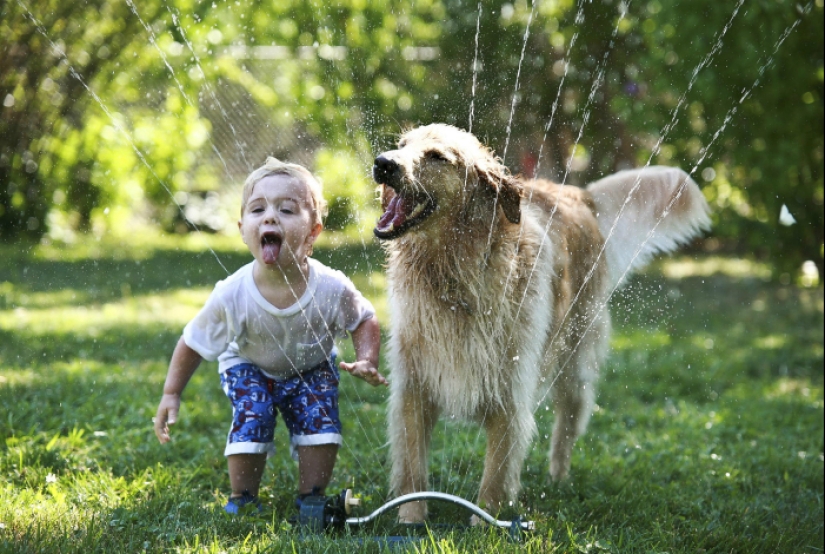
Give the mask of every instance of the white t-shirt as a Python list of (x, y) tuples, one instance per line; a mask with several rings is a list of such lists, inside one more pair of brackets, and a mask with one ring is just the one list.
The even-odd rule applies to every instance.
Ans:
[(206, 304), (193, 320), (184, 327), (183, 338), (186, 344), (208, 361), (218, 360), (220, 373), (240, 363), (252, 363), (273, 379), (286, 379), (311, 368), (329, 358), (334, 349), (334, 341), (353, 331), (364, 321), (374, 316), (374, 309), (342, 272), (327, 267), (314, 259), (309, 258), (309, 275), (306, 291), (296, 304), (284, 309), (279, 309), (267, 301), (258, 290), (253, 277), (253, 262), (249, 263), (227, 278), (217, 283)]

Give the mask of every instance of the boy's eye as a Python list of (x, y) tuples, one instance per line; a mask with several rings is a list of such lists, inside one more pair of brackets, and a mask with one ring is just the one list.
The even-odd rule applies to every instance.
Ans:
[(288, 208), (281, 208), (280, 212), (284, 214), (292, 214), (294, 213), (292, 209)]

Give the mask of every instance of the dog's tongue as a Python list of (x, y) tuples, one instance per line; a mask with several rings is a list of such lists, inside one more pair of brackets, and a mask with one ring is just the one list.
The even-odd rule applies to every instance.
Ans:
[(407, 217), (408, 206), (406, 205), (405, 200), (401, 195), (395, 195), (390, 201), (384, 213), (379, 220), (377, 226), (378, 231), (387, 232), (402, 225), (406, 221)]
[(278, 257), (281, 247), (280, 241), (270, 241), (262, 244), (262, 253), (263, 259), (266, 264), (274, 264)]

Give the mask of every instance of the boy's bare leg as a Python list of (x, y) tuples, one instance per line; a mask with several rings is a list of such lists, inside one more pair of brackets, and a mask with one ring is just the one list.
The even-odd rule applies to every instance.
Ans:
[(228, 469), (232, 491), (231, 496), (233, 498), (242, 496), (245, 491), (254, 496), (258, 495), (263, 473), (265, 469), (267, 454), (235, 454), (227, 457)]
[(299, 494), (313, 494), (313, 489), (317, 489), (317, 494), (323, 494), (331, 478), (337, 455), (338, 445), (333, 444), (311, 446), (297, 446), (300, 479), (299, 488)]

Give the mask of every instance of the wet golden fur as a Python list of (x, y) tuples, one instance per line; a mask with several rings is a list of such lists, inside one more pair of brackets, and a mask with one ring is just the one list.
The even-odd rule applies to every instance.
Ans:
[[(636, 172), (592, 194), (588, 190), (541, 181), (525, 181), (512, 177), (492, 152), (470, 134), (447, 125), (431, 125), (410, 130), (401, 137), (398, 149), (383, 154), (376, 161), (375, 178), (384, 184), (381, 201), (386, 209), (395, 195), (436, 206), (430, 215), (384, 242), (387, 251), (391, 332), (388, 353), (392, 378), (388, 421), (392, 464), (391, 487), (397, 495), (428, 489), (428, 449), (432, 430), (439, 416), (454, 416), (479, 423), (487, 433), (487, 449), (478, 503), (493, 512), (518, 495), (521, 467), (536, 432), (533, 410), (549, 393), (556, 414), (550, 453), (550, 476), (557, 480), (567, 477), (574, 440), (585, 430), (593, 406), (598, 369), (607, 352), (610, 324), (605, 302), (626, 271), (657, 249), (662, 251), (688, 239), (707, 224), (707, 208), (692, 180), (679, 192), (676, 185), (655, 183), (660, 175), (640, 177), (636, 189), (629, 185), (640, 173)], [(644, 245), (637, 256), (610, 253), (615, 246), (603, 238), (626, 226), (628, 216), (633, 222), (636, 244)], [(640, 238), (659, 216), (650, 207), (672, 204), (668, 218), (678, 221), (677, 229)], [(399, 514), (401, 521), (416, 522), (427, 517), (424, 503), (403, 504)], [(621, 212), (624, 197), (638, 193), (626, 214)], [(624, 260), (625, 267), (608, 267), (613, 259)], [(389, 215), (382, 225), (389, 234)]]

